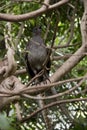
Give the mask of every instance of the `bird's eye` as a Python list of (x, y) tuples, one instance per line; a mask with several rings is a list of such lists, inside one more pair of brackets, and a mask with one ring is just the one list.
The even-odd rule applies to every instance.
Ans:
[(41, 29), (41, 26), (39, 26), (39, 29)]

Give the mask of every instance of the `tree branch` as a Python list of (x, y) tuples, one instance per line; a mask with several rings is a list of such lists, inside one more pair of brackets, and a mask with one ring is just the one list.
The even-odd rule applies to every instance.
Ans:
[(46, 3), (49, 1), (45, 2), (47, 1), (45, 0), (44, 4), (40, 9), (33, 11), (32, 12), (20, 15), (7, 14), (1, 13), (0, 14), (0, 21), (4, 21), (17, 22), (27, 20), (33, 18), (34, 18), (41, 15), (41, 14), (46, 13), (46, 12), (59, 7), (64, 4), (65, 4), (70, 0), (62, 0), (53, 5), (45, 6), (49, 4), (50, 3)]
[(57, 81), (61, 79), (61, 77), (62, 77), (67, 73), (80, 62), (80, 60), (86, 55), (84, 53), (86, 52), (86, 48), (87, 47), (83, 46), (75, 52), (69, 59), (65, 62), (64, 63), (54, 74), (50, 77), (50, 80), (52, 83)]
[(38, 109), (28, 116), (20, 121), (22, 123), (26, 121), (29, 121), (29, 119), (32, 119), (30, 118), (34, 116), (43, 110), (48, 108), (51, 107), (55, 106), (59, 104), (62, 104), (71, 103), (83, 101), (87, 101), (87, 98), (75, 98), (77, 99), (72, 99), (62, 100), (50, 103), (51, 104), (46, 105), (42, 108)]

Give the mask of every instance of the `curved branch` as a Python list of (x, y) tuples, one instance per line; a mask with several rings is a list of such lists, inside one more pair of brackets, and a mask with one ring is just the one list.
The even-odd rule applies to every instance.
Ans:
[(29, 122), (29, 119), (32, 119), (30, 118), (34, 116), (43, 110), (48, 108), (51, 107), (61, 104), (71, 103), (83, 101), (87, 101), (87, 98), (76, 98), (74, 99), (70, 99), (57, 101), (51, 103), (46, 105), (42, 108), (40, 108), (35, 111), (25, 118), (23, 118), (20, 122), (22, 123), (28, 120)]
[(29, 19), (34, 18), (48, 11), (59, 7), (64, 4), (68, 2), (70, 0), (61, 0), (61, 1), (56, 3), (56, 4), (48, 6), (45, 6), (49, 4), (45, 1), (47, 0), (45, 0), (44, 4), (40, 9), (33, 11), (32, 12), (20, 15), (7, 14), (1, 13), (0, 14), (0, 20), (3, 21), (4, 20), (5, 21), (16, 22), (23, 21)]

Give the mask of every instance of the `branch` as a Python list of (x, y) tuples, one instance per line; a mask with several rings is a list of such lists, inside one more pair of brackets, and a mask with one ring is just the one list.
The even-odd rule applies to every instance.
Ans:
[(61, 79), (61, 77), (62, 77), (67, 73), (80, 62), (81, 59), (85, 56), (86, 48), (87, 47), (83, 46), (75, 52), (69, 59), (65, 62), (64, 63), (53, 75), (53, 76), (50, 77), (50, 80), (52, 83), (57, 81)]
[[(12, 76), (6, 79), (1, 83), (0, 88), (0, 102), (1, 106), (0, 104), (0, 109), (5, 106), (5, 105), (10, 103), (18, 99), (18, 100), (20, 99), (20, 95), (24, 97), (36, 99), (49, 99), (59, 97), (72, 92), (73, 91), (79, 87), (77, 86), (80, 86), (85, 79), (87, 78), (86, 75), (83, 77), (78, 78), (74, 79), (71, 79), (63, 81), (58, 82), (53, 84), (43, 85), (45, 86), (38, 86), (25, 88), (27, 87), (21, 83), (15, 76)], [(37, 97), (38, 98), (34, 97), (27, 95), (28, 94), (35, 94), (35, 93), (37, 94), (41, 91), (43, 91), (48, 88), (52, 87), (54, 85), (61, 85), (61, 84), (73, 81), (77, 81), (81, 80), (78, 85), (74, 87), (71, 89), (61, 93), (55, 95), (50, 97), (50, 96), (45, 98), (44, 96), (43, 98), (39, 97), (41, 98)]]
[[(74, 56), (78, 56), (79, 58), (80, 55), (68, 54), (64, 54), (61, 56), (52, 56), (52, 58), (50, 59), (55, 60), (57, 61), (63, 59), (61, 60), (66, 60), (72, 56), (73, 55)], [(83, 53), (83, 57), (84, 55), (87, 56), (87, 53)], [(81, 55), (82, 55), (82, 54), (81, 53)]]
[(33, 2), (40, 3), (40, 0), (10, 0), (13, 2)]
[(19, 44), (23, 30), (24, 26), (24, 22), (23, 24), (22, 22), (20, 28), (16, 37), (15, 44), (15, 49), (17, 49), (17, 45)]
[[(82, 54), (85, 53), (86, 53), (87, 49), (86, 50), (87, 46), (87, 6), (85, 6), (85, 11), (82, 18), (81, 27), (82, 39), (82, 43), (83, 43), (81, 47), (73, 54), (75, 55), (72, 55), (59, 69), (52, 75), (54, 76), (51, 76), (50, 80), (52, 83), (57, 81), (61, 79), (65, 74), (72, 70), (72, 68), (74, 68), (80, 61), (85, 55)], [(87, 5), (87, 0), (84, 0), (84, 5)]]
[(20, 96), (14, 96), (10, 97), (6, 98), (8, 97), (0, 97), (0, 111), (3, 110), (3, 106), (4, 107), (8, 104), (12, 103), (12, 102), (20, 100)]
[[(50, 77), (50, 80), (52, 83), (57, 81), (61, 79), (65, 74), (72, 70), (72, 68), (74, 68), (80, 61), (80, 59), (81, 61), (84, 56), (85, 56), (86, 50), (87, 46), (86, 48), (87, 44), (87, 29), (86, 24), (87, 26), (86, 21), (87, 23), (86, 18), (87, 20), (86, 16), (87, 18), (87, 13), (85, 13), (86, 11), (86, 6), (85, 8), (85, 12), (84, 13), (82, 18), (81, 27), (82, 37), (83, 41), (82, 42), (84, 43), (71, 57), (65, 62), (64, 63), (53, 75), (53, 76)], [(87, 2), (86, 0), (84, 0), (86, 3), (85, 3), (87, 6)]]
[(85, 0), (84, 1), (84, 12), (81, 22), (81, 27), (80, 25), (81, 29), (82, 39), (82, 43), (87, 45), (87, 1)]
[(5, 79), (0, 85), (0, 110), (5, 106), (10, 103), (16, 101), (20, 100), (20, 95), (15, 94), (11, 96), (12, 95), (8, 95), (12, 93), (12, 92), (16, 92), (23, 89), (25, 86), (22, 84), (21, 83), (15, 76), (11, 76), (11, 77)]
[(20, 15), (7, 14), (1, 13), (0, 14), (0, 21), (1, 21), (5, 20), (4, 21), (17, 22), (27, 20), (33, 18), (34, 18), (41, 15), (42, 14), (54, 9), (59, 7), (63, 5), (64, 4), (65, 4), (70, 0), (62, 0), (53, 5), (46, 6), (46, 5), (50, 4), (46, 2), (49, 2), (45, 0), (44, 4), (40, 9), (33, 11), (32, 12)]
[[(56, 85), (51, 84), (49, 85), (49, 89), (51, 87), (52, 89), (54, 85), (55, 86), (63, 84), (68, 82), (77, 81), (81, 80), (77, 85), (70, 89), (63, 92), (57, 94), (56, 92), (56, 94), (51, 96), (41, 97), (39, 98), (35, 96), (31, 96), (27, 94), (23, 94), (23, 96), (31, 99), (37, 99), (44, 100), (56, 98), (63, 96), (67, 94), (71, 94), (71, 92), (72, 92), (78, 88), (80, 85), (81, 87), (81, 85), (87, 78), (87, 73), (83, 78), (79, 77), (81, 78), (71, 79), (67, 80), (58, 82), (57, 83), (53, 83)], [(46, 86), (43, 87), (46, 88)], [(52, 85), (53, 85), (53, 86), (52, 87)], [(41, 85), (41, 87), (42, 87), (42, 86)]]
[(9, 45), (7, 48), (7, 57), (3, 60), (0, 61), (0, 83), (7, 77), (15, 73), (17, 66), (17, 64), (14, 57), (14, 50), (12, 48), (11, 49)]
[[(0, 89), (0, 95), (1, 97), (4, 93), (4, 97), (6, 94), (6, 96), (10, 96), (19, 95), (30, 98), (32, 98), (32, 97), (27, 95), (28, 94), (32, 94), (30, 95), (35, 94), (36, 94), (36, 95), (42, 91), (42, 92), (53, 87), (54, 86), (59, 86), (65, 83), (70, 82), (82, 80), (84, 80), (84, 77), (86, 79), (87, 78), (86, 75), (83, 77), (76, 78), (65, 80), (66, 81), (61, 81), (54, 83), (47, 84), (45, 85), (40, 85), (34, 86), (30, 87), (32, 86), (27, 87), (20, 82), (15, 76), (12, 76), (12, 79), (11, 77), (6, 79), (7, 80), (3, 81), (1, 85), (3, 84), (4, 89), (6, 86), (6, 88), (10, 88), (11, 87), (12, 89), (12, 85), (14, 89), (9, 91), (8, 90), (4, 90)], [(75, 90), (74, 86), (72, 89), (74, 89), (69, 91), (71, 91)], [(38, 98), (34, 97), (36, 98), (33, 97), (33, 99), (40, 99)], [(62, 96), (62, 92), (61, 94), (58, 95)], [(45, 99), (44, 96), (43, 99)], [(65, 93), (66, 95), (66, 92)]]
[(8, 59), (8, 64), (5, 74), (2, 76), (6, 77), (15, 73), (17, 66), (17, 64), (14, 58), (14, 50), (12, 48), (8, 47), (7, 55)]
[(34, 116), (43, 110), (48, 108), (51, 107), (55, 106), (59, 104), (62, 104), (71, 103), (83, 101), (87, 101), (87, 98), (76, 98), (74, 99), (70, 99), (57, 101), (44, 106), (44, 107), (37, 110), (32, 113), (32, 114), (21, 120), (21, 124), (22, 123), (26, 121), (29, 121), (29, 119), (32, 119), (30, 118)]

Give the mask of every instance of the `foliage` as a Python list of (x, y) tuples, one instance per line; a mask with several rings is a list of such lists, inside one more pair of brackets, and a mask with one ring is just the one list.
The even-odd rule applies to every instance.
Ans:
[(0, 128), (3, 130), (15, 130), (15, 129), (11, 124), (11, 123), (13, 119), (11, 118), (7, 118), (5, 115), (1, 114), (0, 115)]

